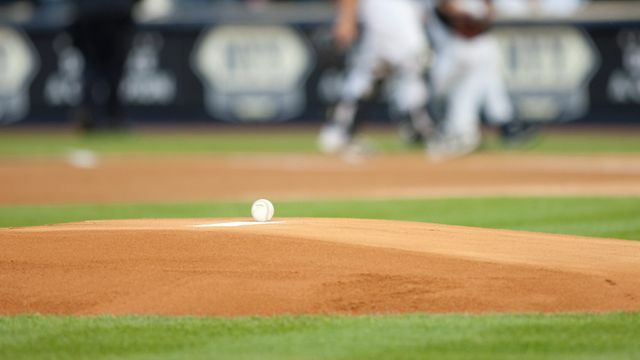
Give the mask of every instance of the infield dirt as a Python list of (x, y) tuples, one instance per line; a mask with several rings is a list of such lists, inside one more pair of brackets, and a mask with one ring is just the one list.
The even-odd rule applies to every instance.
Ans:
[(188, 201), (253, 200), (266, 196), (273, 200), (293, 199), (362, 198), (366, 199), (464, 196), (572, 196), (640, 196), (640, 156), (634, 154), (624, 155), (573, 155), (479, 154), (444, 163), (429, 163), (423, 154), (380, 155), (373, 158), (347, 161), (337, 158), (311, 154), (297, 155), (276, 154), (272, 155), (241, 155), (205, 156), (190, 155), (165, 157), (137, 155), (99, 157), (94, 168), (77, 168), (63, 158), (0, 158), (0, 205), (30, 204), (112, 203)]
[(63, 314), (130, 314), (217, 315), (221, 316), (332, 313), (353, 314), (425, 312), (596, 312), (640, 309), (640, 243), (619, 240), (472, 228), (420, 223), (345, 219), (277, 219), (283, 223), (244, 227), (196, 228), (198, 224), (221, 223), (235, 219), (136, 220), (87, 222), (28, 228), (0, 229), (0, 313), (4, 315), (26, 313)]

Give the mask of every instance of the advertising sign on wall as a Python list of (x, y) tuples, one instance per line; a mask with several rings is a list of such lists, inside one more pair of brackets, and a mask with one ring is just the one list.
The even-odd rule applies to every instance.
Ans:
[(0, 27), (0, 123), (10, 123), (20, 120), (28, 114), (30, 102), (29, 99), (29, 88), (37, 70), (38, 64), (38, 59), (35, 54), (28, 38), (19, 32), (11, 28), (5, 27)]
[(195, 50), (192, 61), (194, 70), (199, 76), (205, 87), (205, 106), (212, 116), (228, 121), (258, 122), (272, 120), (287, 120), (299, 115), (304, 111), (305, 103), (304, 85), (313, 65), (310, 51), (304, 38), (292, 28), (281, 26), (220, 26), (206, 32), (202, 37)]
[(533, 26), (529, 27), (503, 27), (495, 31), (503, 52), (503, 61), (507, 85), (512, 96), (517, 114), (520, 119), (534, 121), (563, 121), (574, 120), (585, 115), (589, 108), (589, 82), (597, 69), (600, 56), (586, 33), (577, 28), (568, 26), (552, 26), (546, 27)]
[[(128, 114), (134, 121), (214, 121), (256, 123), (293, 121), (306, 122), (323, 120), (328, 106), (336, 100), (344, 74), (344, 54), (336, 50), (332, 37), (332, 12), (309, 20), (303, 4), (297, 8), (300, 12), (275, 12), (269, 17), (264, 14), (238, 11), (232, 21), (226, 18), (203, 17), (201, 22), (169, 16), (161, 22), (140, 23), (127, 59), (119, 92)], [(614, 21), (555, 19), (499, 23), (493, 30), (501, 46), (507, 84), (519, 119), (542, 122), (587, 121), (639, 121), (640, 103), (640, 20)], [(54, 122), (68, 121), (68, 108), (81, 104), (84, 60), (65, 33), (65, 21), (39, 23), (36, 16), (31, 24), (0, 26), (0, 123), (49, 121)], [(358, 114), (369, 120), (387, 120), (388, 116), (383, 91), (365, 101)]]

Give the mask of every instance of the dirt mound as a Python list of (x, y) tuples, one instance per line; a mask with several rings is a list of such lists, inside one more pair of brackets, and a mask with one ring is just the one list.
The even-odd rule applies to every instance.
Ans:
[(284, 219), (264, 225), (238, 223), (228, 219), (145, 220), (88, 222), (31, 228), (0, 229), (0, 313), (98, 314), (262, 315), (324, 313), (487, 312), (531, 312), (640, 310), (640, 243), (615, 240), (448, 226), (420, 223), (342, 219)]

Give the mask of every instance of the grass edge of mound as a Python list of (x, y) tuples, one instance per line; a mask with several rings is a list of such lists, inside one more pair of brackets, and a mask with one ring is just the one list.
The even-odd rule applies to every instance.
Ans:
[[(276, 217), (364, 218), (371, 219), (428, 222), (441, 224), (565, 234), (635, 240), (640, 240), (640, 218), (634, 215), (640, 213), (640, 198), (633, 197), (621, 198), (597, 197), (525, 197), (491, 198), (457, 198), (390, 200), (339, 200), (317, 201), (276, 201)], [(0, 206), (0, 227), (32, 226), (89, 220), (107, 220), (141, 218), (177, 218), (248, 217), (250, 213), (250, 202), (216, 202), (210, 203), (113, 204), (61, 205), (35, 206)]]

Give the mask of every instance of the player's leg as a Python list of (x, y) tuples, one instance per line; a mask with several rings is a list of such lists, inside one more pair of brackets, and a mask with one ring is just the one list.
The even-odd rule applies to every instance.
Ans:
[(501, 140), (508, 145), (519, 145), (527, 142), (538, 133), (538, 126), (535, 124), (521, 121), (517, 119), (502, 76), (498, 71), (484, 73), (486, 77), (485, 82), (487, 91), (485, 101), (485, 107), (487, 118), (492, 124), (498, 127)]
[(486, 90), (485, 105), (486, 115), (491, 124), (498, 126), (501, 139), (506, 143), (512, 145), (516, 145), (530, 140), (538, 131), (538, 126), (530, 123), (519, 121), (516, 117), (503, 74), (499, 46), (496, 40), (491, 35), (486, 35), (478, 40), (481, 48), (478, 52), (484, 59), (481, 71), (484, 77), (484, 81)]
[(428, 141), (427, 148), (430, 158), (438, 160), (463, 155), (475, 149), (479, 143), (479, 115), (482, 98), (482, 89), (476, 74), (469, 69), (469, 54), (473, 52), (471, 45), (467, 40), (451, 35), (440, 47), (431, 70), (431, 78), (436, 102), (444, 103), (444, 110), (436, 133)]
[(465, 148), (475, 148), (479, 143), (481, 135), (480, 132), (480, 115), (483, 92), (483, 85), (481, 77), (478, 73), (468, 72), (458, 80), (458, 83), (454, 86), (447, 99), (447, 113), (444, 126), (444, 134)]
[(436, 54), (430, 74), (432, 88), (434, 89), (434, 97), (445, 97), (455, 82), (455, 79), (461, 71), (460, 56), (457, 55), (457, 48), (459, 47), (453, 40), (442, 47), (441, 46)]
[(477, 53), (480, 58), (475, 70), (480, 76), (486, 90), (484, 101), (487, 118), (492, 124), (503, 125), (513, 120), (514, 116), (514, 112), (503, 75), (499, 49), (498, 45), (494, 38), (489, 35), (485, 35), (476, 39), (477, 47)]
[(446, 77), (440, 77), (440, 86), (447, 86), (440, 90), (445, 93), (446, 111), (438, 134), (428, 143), (428, 151), (430, 156), (435, 159), (448, 158), (464, 155), (473, 151), (477, 148), (481, 141), (480, 124), (480, 113), (484, 95), (483, 80), (482, 73), (474, 70), (468, 56), (474, 52), (473, 44), (466, 40), (459, 39), (450, 45), (452, 50), (451, 54), (456, 54), (452, 62), (455, 66), (450, 69)]
[(392, 91), (392, 115), (398, 124), (399, 132), (402, 140), (410, 144), (421, 144), (432, 134), (434, 125), (430, 116), (427, 111), (426, 106), (428, 98), (428, 88), (423, 77), (423, 68), (422, 61), (420, 56), (414, 56), (397, 65), (395, 69)]
[(83, 76), (83, 90), (82, 102), (75, 110), (73, 116), (77, 122), (81, 130), (88, 132), (96, 130), (98, 125), (98, 119), (101, 115), (99, 105), (95, 98), (95, 89), (100, 85), (99, 67), (97, 63), (100, 59), (100, 57), (95, 39), (95, 32), (94, 25), (90, 22), (78, 18), (69, 30), (73, 40), (75, 47), (79, 49), (85, 61)]
[(124, 105), (119, 94), (119, 87), (124, 73), (126, 60), (130, 50), (133, 33), (133, 22), (129, 17), (121, 19), (113, 19), (104, 30), (110, 32), (110, 37), (103, 42), (103, 46), (108, 54), (104, 54), (107, 62), (107, 80), (110, 91), (109, 92), (106, 105), (108, 125), (113, 129), (121, 130), (126, 129), (127, 125), (126, 115), (124, 111)]
[(348, 73), (341, 94), (340, 99), (333, 107), (330, 111), (329, 117), (327, 122), (322, 128), (318, 139), (320, 150), (326, 153), (336, 153), (345, 150), (351, 143), (357, 132), (358, 125), (357, 118), (358, 103), (363, 96), (369, 91), (374, 79), (374, 72), (377, 60), (374, 45), (369, 37), (365, 33), (363, 41), (360, 46), (356, 49), (353, 59), (350, 63)]

